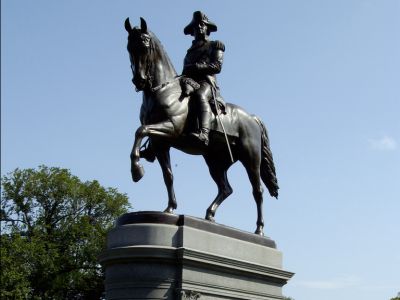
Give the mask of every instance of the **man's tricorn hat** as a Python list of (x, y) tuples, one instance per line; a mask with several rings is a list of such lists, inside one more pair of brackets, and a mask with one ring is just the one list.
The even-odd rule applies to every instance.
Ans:
[(194, 31), (193, 30), (194, 26), (198, 25), (201, 21), (205, 24), (207, 25), (207, 29), (208, 33), (217, 31), (217, 25), (210, 21), (206, 15), (200, 11), (196, 11), (193, 13), (193, 17), (192, 20), (184, 29), (184, 34), (187, 35), (194, 35)]

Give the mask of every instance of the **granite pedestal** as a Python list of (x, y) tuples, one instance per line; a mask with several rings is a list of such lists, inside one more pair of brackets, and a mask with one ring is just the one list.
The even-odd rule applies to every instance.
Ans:
[(270, 239), (204, 220), (184, 215), (176, 215), (157, 212), (137, 212), (123, 215), (117, 220), (115, 228), (109, 233), (107, 248), (100, 257), (100, 262), (105, 267), (106, 281), (105, 279), (106, 299), (199, 299), (203, 300), (220, 299), (249, 299), (253, 300), (282, 299), (282, 287), (294, 274), (282, 269), (282, 253), (276, 250), (275, 242)]

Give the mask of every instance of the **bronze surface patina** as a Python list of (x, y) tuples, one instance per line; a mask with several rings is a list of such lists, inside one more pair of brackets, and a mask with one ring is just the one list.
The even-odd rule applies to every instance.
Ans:
[[(144, 169), (139, 163), (140, 157), (152, 162), (157, 158), (161, 167), (168, 194), (168, 205), (164, 212), (172, 213), (177, 206), (173, 185), (173, 177), (169, 153), (171, 146), (192, 155), (202, 155), (209, 168), (210, 173), (218, 188), (218, 194), (207, 210), (205, 218), (213, 222), (217, 207), (233, 192), (227, 178), (227, 171), (234, 162), (240, 161), (246, 169), (253, 190), (253, 194), (257, 207), (257, 223), (256, 234), (263, 235), (263, 193), (261, 179), (268, 189), (271, 196), (278, 198), (278, 186), (273, 158), (265, 125), (257, 116), (251, 115), (238, 106), (223, 101), (216, 82), (216, 75), (221, 71), (225, 47), (222, 42), (209, 40), (210, 33), (218, 29), (202, 12), (196, 11), (189, 25), (185, 27), (184, 33), (194, 37), (193, 43), (186, 54), (182, 76), (178, 75), (156, 35), (147, 28), (146, 21), (141, 17), (141, 26), (132, 28), (128, 18), (125, 22), (125, 28), (128, 33), (128, 48), (133, 76), (132, 81), (138, 91), (143, 91), (143, 101), (140, 113), (141, 126), (137, 129), (131, 156), (131, 171), (133, 182), (139, 181), (144, 174)], [(142, 146), (142, 142), (147, 136), (149, 142)]]

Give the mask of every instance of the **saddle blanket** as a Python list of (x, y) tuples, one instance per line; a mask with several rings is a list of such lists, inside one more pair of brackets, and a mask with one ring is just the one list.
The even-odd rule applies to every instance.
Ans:
[[(225, 109), (226, 113), (220, 113), (219, 116), (213, 115), (210, 126), (210, 130), (212, 131), (216, 131), (221, 133), (224, 134), (224, 132), (223, 128), (224, 128), (228, 136), (239, 137), (239, 133), (237, 129), (237, 124), (236, 124), (239, 120), (238, 116), (237, 111), (232, 104), (227, 103)], [(223, 124), (222, 128), (221, 122)]]

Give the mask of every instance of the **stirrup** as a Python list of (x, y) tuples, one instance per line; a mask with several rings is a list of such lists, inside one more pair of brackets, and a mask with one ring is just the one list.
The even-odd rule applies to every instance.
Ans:
[(191, 133), (191, 137), (192, 136), (196, 138), (201, 142), (208, 146), (209, 142), (209, 129), (204, 128), (202, 129), (201, 129), (200, 133)]
[(154, 162), (154, 161), (156, 157), (154, 152), (151, 148), (147, 140), (146, 142), (140, 149), (139, 153), (140, 157), (145, 159), (150, 162)]

